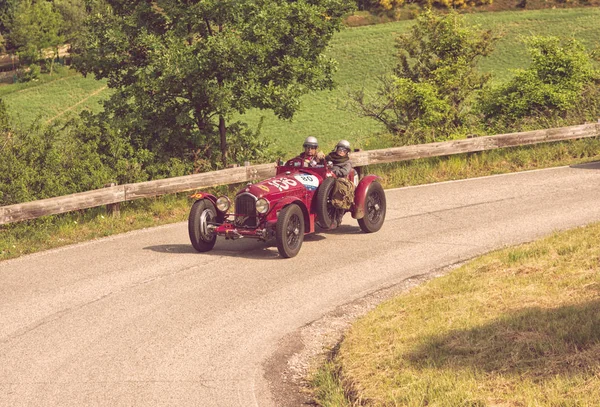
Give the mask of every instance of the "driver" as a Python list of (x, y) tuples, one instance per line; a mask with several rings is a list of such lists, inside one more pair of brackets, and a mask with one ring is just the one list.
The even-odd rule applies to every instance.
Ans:
[(310, 136), (305, 139), (303, 145), (304, 151), (294, 159), (301, 159), (305, 166), (313, 167), (324, 161), (325, 155), (323, 152), (317, 150), (318, 148), (318, 142), (316, 137)]

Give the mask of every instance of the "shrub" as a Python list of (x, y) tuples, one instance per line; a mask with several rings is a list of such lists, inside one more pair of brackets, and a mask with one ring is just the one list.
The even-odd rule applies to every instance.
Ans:
[(508, 128), (522, 127), (527, 123), (543, 120), (547, 122), (554, 122), (572, 115), (574, 109), (578, 110), (581, 117), (593, 111), (597, 112), (600, 101), (597, 88), (600, 80), (600, 73), (593, 68), (591, 56), (577, 40), (563, 41), (556, 37), (532, 37), (525, 40), (532, 60), (531, 66), (527, 69), (516, 71), (514, 78), (507, 83), (491, 89), (487, 92), (483, 93), (479, 101), (479, 107), (489, 128), (501, 130)]
[(13, 127), (6, 118), (6, 106), (0, 101), (0, 175), (0, 205), (8, 205), (28, 201), (41, 199), (99, 188), (111, 178), (111, 171), (102, 161), (94, 147), (64, 133), (60, 127), (55, 126), (44, 128), (36, 124), (24, 130)]
[(442, 16), (429, 11), (417, 17), (417, 21), (411, 32), (397, 38), (398, 57), (399, 61), (393, 73), (381, 79), (381, 83), (375, 100), (369, 100), (361, 90), (351, 93), (352, 106), (360, 115), (373, 118), (383, 124), (389, 132), (395, 135), (399, 144), (447, 139), (464, 132), (463, 128), (471, 122), (470, 102), (490, 78), (477, 72), (476, 65), (480, 57), (488, 55), (495, 39), (490, 31), (482, 31), (475, 27), (466, 26), (464, 18), (454, 12)]

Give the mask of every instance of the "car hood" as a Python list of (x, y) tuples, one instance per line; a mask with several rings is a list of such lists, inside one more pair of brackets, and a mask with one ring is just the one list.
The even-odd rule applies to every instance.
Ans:
[(237, 193), (248, 192), (259, 198), (264, 197), (268, 199), (283, 195), (289, 195), (306, 191), (315, 191), (323, 180), (317, 175), (299, 172), (293, 172), (289, 174), (281, 174), (258, 183), (247, 186)]

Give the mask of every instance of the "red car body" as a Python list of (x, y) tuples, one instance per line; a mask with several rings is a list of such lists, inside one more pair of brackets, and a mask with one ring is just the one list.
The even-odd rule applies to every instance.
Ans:
[[(211, 250), (218, 235), (232, 240), (243, 237), (260, 239), (266, 241), (276, 237), (279, 252), (284, 257), (292, 257), (296, 255), (302, 243), (304, 234), (313, 233), (317, 225), (325, 229), (330, 229), (336, 226), (335, 211), (340, 211), (331, 205), (330, 196), (335, 176), (325, 164), (309, 168), (302, 160), (293, 159), (283, 164), (277, 164), (276, 176), (255, 184), (248, 184), (237, 193), (235, 199), (235, 211), (221, 210), (225, 202), (223, 197), (219, 203), (217, 197), (211, 194), (199, 193), (192, 195), (196, 200), (190, 214), (189, 225), (190, 240), (197, 250), (203, 252)], [(359, 181), (353, 169), (348, 177), (356, 186), (353, 203), (349, 209), (345, 210), (350, 212), (365, 232), (374, 232), (380, 228), (385, 217), (385, 196), (376, 175), (367, 175)], [(377, 201), (374, 205), (369, 199), (375, 190)], [(260, 213), (257, 207), (265, 211), (264, 200), (268, 201), (268, 208), (264, 213)], [(368, 215), (375, 213), (375, 222), (369, 222)]]

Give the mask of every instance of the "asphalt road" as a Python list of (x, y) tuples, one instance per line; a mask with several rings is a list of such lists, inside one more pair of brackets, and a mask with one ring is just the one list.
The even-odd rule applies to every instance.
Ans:
[(275, 247), (249, 240), (219, 241), (213, 251), (207, 254), (195, 253), (189, 244), (185, 222), (144, 230), (54, 250), (0, 263), (0, 406), (280, 406), (270, 384), (279, 379), (269, 371), (268, 360), (279, 351), (282, 339), (341, 305), (419, 274), (467, 259), (497, 248), (531, 240), (556, 231), (600, 221), (600, 163), (570, 168), (560, 168), (385, 191), (389, 208), (383, 229), (374, 235), (361, 233), (356, 221), (347, 216), (339, 230), (308, 236), (297, 258), (281, 260)]

